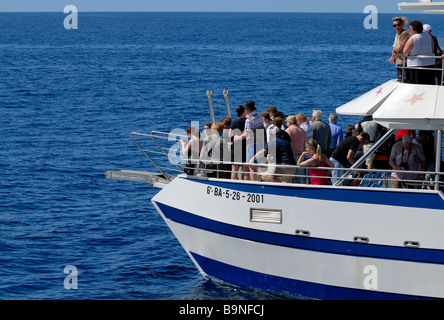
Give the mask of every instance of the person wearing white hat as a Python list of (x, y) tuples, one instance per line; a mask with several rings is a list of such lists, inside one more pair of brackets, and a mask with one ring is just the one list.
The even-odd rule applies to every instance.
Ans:
[[(423, 30), (431, 35), (434, 45), (433, 47), (435, 56), (440, 56), (443, 58), (441, 59), (437, 59), (435, 60), (435, 64), (436, 68), (438, 68), (442, 69), (442, 59), (444, 59), (443, 51), (441, 49), (438, 42), (437, 38), (432, 33), (432, 27), (428, 24), (424, 24), (423, 26)], [(441, 85), (442, 77), (442, 70), (438, 70), (434, 73), (437, 79), (437, 83)]]
[(423, 30), (427, 32), (432, 33), (432, 29), (430, 25), (428, 24), (424, 24), (423, 26)]

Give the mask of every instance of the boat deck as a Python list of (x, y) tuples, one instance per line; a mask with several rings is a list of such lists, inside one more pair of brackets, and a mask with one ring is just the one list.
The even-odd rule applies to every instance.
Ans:
[[(153, 184), (154, 187), (162, 188), (180, 174), (185, 175), (185, 169), (189, 168), (186, 164), (188, 159), (181, 154), (180, 140), (187, 136), (155, 131), (154, 131), (149, 134), (135, 133), (131, 134), (131, 139), (153, 165), (157, 168), (159, 172), (125, 170), (107, 171), (105, 174), (108, 179), (123, 180)], [(388, 160), (381, 168), (369, 169), (358, 166), (354, 168), (320, 168), (318, 169), (341, 170), (344, 174), (340, 182), (349, 182), (341, 185), (357, 187), (386, 188), (391, 188), (391, 174), (398, 171), (388, 169)], [(432, 171), (408, 171), (411, 173), (424, 174), (425, 180), (405, 180), (408, 186), (413, 189), (438, 190), (442, 190), (444, 186), (444, 173), (440, 171)], [(211, 175), (208, 169), (203, 168), (199, 168), (199, 175), (190, 175), (189, 177), (195, 179), (222, 179), (223, 174), (231, 174), (231, 170), (219, 168), (224, 162), (216, 163), (216, 168), (211, 170)], [(307, 167), (293, 167), (303, 169), (303, 174), (291, 176), (302, 178), (304, 186), (310, 184), (310, 178)], [(264, 163), (254, 164), (250, 164), (258, 167), (258, 181), (253, 182), (258, 183), (268, 184), (268, 182), (261, 182), (260, 175), (268, 168), (268, 164)], [(249, 174), (241, 169), (237, 173), (237, 177), (241, 178), (243, 174)], [(362, 164), (368, 154), (364, 154), (357, 162)], [(228, 164), (237, 164), (241, 167), (246, 163), (231, 162)], [(250, 183), (250, 180), (244, 180), (243, 183)], [(164, 161), (166, 157), (169, 161)]]

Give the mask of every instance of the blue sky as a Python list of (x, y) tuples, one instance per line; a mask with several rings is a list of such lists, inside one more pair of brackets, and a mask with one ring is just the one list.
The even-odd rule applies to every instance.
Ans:
[[(397, 4), (403, 0), (305, 0), (227, 0), (220, 1), (210, 0), (61, 0), (0, 0), (0, 12), (31, 12), (40, 11), (63, 12), (63, 8), (67, 5), (75, 5), (79, 12), (84, 11), (179, 11), (234, 12), (357, 12), (362, 13), (364, 9), (367, 5), (375, 5), (380, 13), (388, 13), (399, 12)], [(408, 0), (405, 2), (417, 2), (413, 0)]]

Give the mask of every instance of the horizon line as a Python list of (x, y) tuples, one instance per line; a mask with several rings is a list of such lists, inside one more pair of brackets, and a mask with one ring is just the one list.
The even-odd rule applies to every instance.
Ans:
[[(148, 10), (127, 10), (129, 11), (121, 10), (109, 10), (105, 11), (85, 10), (79, 10), (78, 13), (141, 13), (279, 13), (283, 14), (288, 13), (288, 14), (295, 13), (324, 13), (359, 14), (368, 15), (368, 13), (353, 11), (201, 11), (197, 10), (189, 11), (174, 11), (154, 10), (150, 11)], [(0, 11), (0, 13), (60, 13), (65, 14), (63, 10), (51, 11), (42, 10), (26, 11), (20, 11)], [(387, 14), (404, 13), (401, 11), (397, 11), (393, 12), (377, 12), (380, 14)]]

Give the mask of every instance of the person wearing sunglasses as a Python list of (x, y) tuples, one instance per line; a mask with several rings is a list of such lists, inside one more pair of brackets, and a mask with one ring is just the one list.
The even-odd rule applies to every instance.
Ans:
[(396, 63), (397, 67), (397, 80), (403, 82), (406, 78), (404, 70), (404, 78), (402, 77), (403, 73), (402, 67), (405, 62), (405, 58), (401, 57), (397, 57), (404, 54), (404, 47), (406, 43), (410, 37), (409, 33), (404, 27), (408, 22), (407, 17), (396, 17), (392, 19), (393, 27), (396, 32), (395, 40), (393, 46), (392, 55), (388, 62), (392, 63)]

